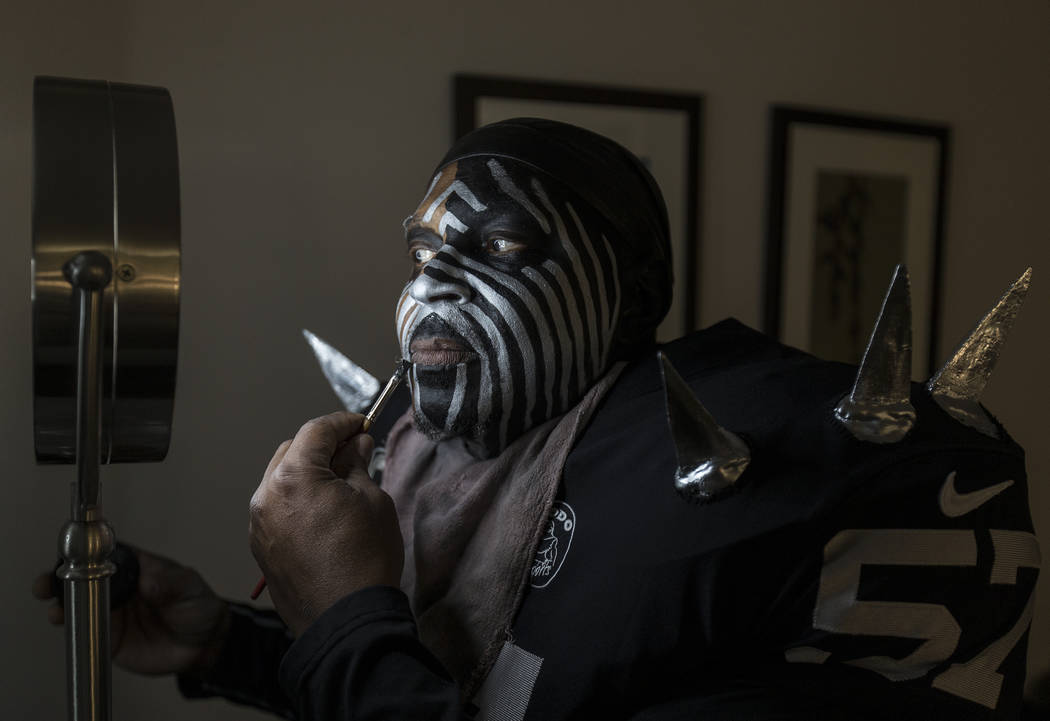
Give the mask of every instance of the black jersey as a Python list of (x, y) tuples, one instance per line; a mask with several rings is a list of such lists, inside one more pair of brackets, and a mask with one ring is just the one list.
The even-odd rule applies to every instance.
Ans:
[[(279, 675), (291, 705), (302, 718), (653, 719), (881, 718), (950, 719), (1013, 719), (1020, 711), (1028, 627), (1039, 556), (1028, 509), (1023, 452), (1007, 435), (995, 440), (954, 421), (915, 385), (916, 425), (900, 443), (880, 444), (857, 441), (833, 416), (833, 408), (851, 388), (855, 367), (820, 361), (729, 320), (665, 346), (664, 352), (719, 423), (746, 441), (753, 457), (734, 494), (712, 503), (692, 506), (674, 491), (675, 454), (665, 419), (663, 392), (655, 356), (634, 364), (619, 378), (568, 458), (559, 493), (532, 568), (532, 580), (502, 652), (480, 693), (464, 707), (455, 686), (418, 641), (406, 599), (397, 589), (366, 589), (341, 600), (289, 648)], [(231, 650), (217, 672), (237, 661)], [(244, 639), (258, 632), (241, 623)]]
[[(570, 456), (557, 509), (571, 519), (572, 533), (554, 532), (562, 558), (533, 567), (544, 580), (533, 585), (517, 617), (515, 644), (544, 660), (532, 693), (549, 709), (527, 718), (562, 717), (554, 709), (575, 707), (591, 717), (627, 716), (662, 703), (686, 712), (762, 718), (793, 708), (804, 714), (836, 708), (844, 719), (868, 710), (876, 717), (955, 718), (1012, 718), (1020, 710), (1027, 625), (1039, 559), (1028, 508), (1022, 449), (1010, 440), (994, 440), (952, 420), (916, 385), (911, 396), (919, 419), (901, 443), (877, 444), (858, 441), (833, 417), (833, 409), (851, 387), (856, 368), (824, 362), (775, 343), (737, 323), (727, 322), (667, 346), (665, 352), (715, 418), (748, 443), (753, 458), (735, 494), (708, 505), (688, 505), (673, 490), (675, 456), (663, 417), (664, 403), (656, 359), (639, 363), (621, 379)], [(604, 689), (580, 699), (577, 688)]]

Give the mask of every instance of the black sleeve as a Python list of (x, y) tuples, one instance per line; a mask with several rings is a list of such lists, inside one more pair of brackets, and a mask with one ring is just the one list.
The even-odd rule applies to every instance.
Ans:
[(420, 643), (407, 598), (398, 588), (376, 586), (350, 594), (331, 607), (292, 644), (280, 666), (280, 681), (300, 721), (356, 719), (398, 719), (402, 721), (417, 719), (452, 721), (466, 718), (460, 700), (460, 691), (439, 663)]
[(231, 625), (228, 639), (215, 666), (204, 674), (178, 674), (177, 681), (180, 692), (187, 698), (205, 698), (219, 696), (238, 703), (253, 706), (289, 719), (295, 718), (291, 703), (278, 683), (278, 668), (282, 657), (293, 641), (285, 625), (276, 612), (260, 610), (247, 605), (230, 603)]

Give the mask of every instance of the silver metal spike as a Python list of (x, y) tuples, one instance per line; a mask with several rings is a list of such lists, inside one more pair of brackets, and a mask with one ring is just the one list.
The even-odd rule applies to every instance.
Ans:
[(749, 448), (739, 437), (719, 426), (662, 352), (658, 353), (665, 393), (668, 422), (677, 457), (677, 468), (674, 481), (675, 488), (682, 497), (692, 502), (704, 502), (711, 501), (731, 490), (750, 462)]
[(958, 347), (944, 366), (931, 377), (926, 386), (929, 393), (942, 409), (958, 421), (994, 438), (1000, 437), (999, 429), (980, 404), (980, 398), (1002, 350), (1005, 340), (1030, 287), (1032, 269), (1028, 268), (1011, 286), (993, 308), (988, 312), (971, 333)]
[(325, 376), (336, 394), (347, 410), (356, 413), (363, 413), (382, 389), (379, 380), (350, 360), (336, 349), (305, 328), (302, 333), (312, 349)]
[(898, 265), (885, 296), (878, 318), (859, 367), (855, 382), (849, 395), (843, 398), (834, 411), (835, 417), (859, 440), (875, 443), (892, 443), (900, 441), (915, 424), (916, 414), (910, 400), (912, 352), (912, 331), (909, 275), (905, 265)]

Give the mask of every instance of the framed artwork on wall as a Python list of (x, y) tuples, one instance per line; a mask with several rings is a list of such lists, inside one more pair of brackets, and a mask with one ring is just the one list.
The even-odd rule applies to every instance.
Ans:
[(939, 363), (937, 344), (941, 259), (950, 132), (948, 126), (842, 114), (787, 106), (774, 106), (771, 111), (770, 171), (768, 180), (764, 320), (764, 330), (786, 343), (828, 359), (859, 363), (896, 264), (905, 263), (911, 279), (913, 338), (913, 379), (925, 378)]
[(659, 341), (671, 340), (695, 328), (697, 316), (697, 279), (699, 275), (699, 232), (700, 162), (703, 102), (700, 95), (667, 93), (596, 85), (577, 85), (478, 75), (455, 75), (454, 80), (454, 131), (457, 138), (482, 125), (515, 117), (540, 117), (582, 126), (617, 141), (639, 157), (660, 185), (669, 212), (674, 260), (675, 287), (671, 309), (656, 333)]

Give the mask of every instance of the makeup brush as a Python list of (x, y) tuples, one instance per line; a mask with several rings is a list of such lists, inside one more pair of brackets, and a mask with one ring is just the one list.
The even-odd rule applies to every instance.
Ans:
[(371, 426), (381, 413), (390, 398), (401, 383), (411, 366), (410, 361), (401, 359), (398, 362), (392, 375), (385, 386), (380, 392), (365, 415), (362, 427), (362, 432), (366, 432), (370, 430)]

